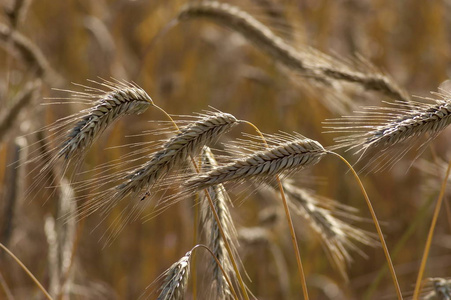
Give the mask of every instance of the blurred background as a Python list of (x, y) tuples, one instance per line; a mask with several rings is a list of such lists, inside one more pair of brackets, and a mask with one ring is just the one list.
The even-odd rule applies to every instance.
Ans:
[[(108, 219), (94, 230), (102, 216), (94, 214), (76, 226), (75, 253), (69, 257), (70, 273), (56, 276), (51, 260), (51, 239), (45, 229), (58, 215), (58, 199), (50, 197), (44, 185), (31, 201), (23, 193), (33, 182), (31, 165), (17, 168), (9, 166), (13, 162), (33, 159), (33, 144), (40, 138), (38, 129), (84, 108), (77, 104), (50, 106), (40, 105), (65, 94), (51, 89), (83, 90), (71, 83), (90, 84), (86, 79), (111, 78), (132, 81), (142, 87), (157, 104), (172, 114), (187, 115), (213, 107), (254, 123), (264, 132), (296, 131), (327, 146), (333, 145), (333, 134), (324, 134), (322, 121), (351, 113), (354, 105), (381, 105), (390, 98), (350, 85), (342, 85), (339, 90), (319, 88), (304, 78), (284, 69), (238, 33), (205, 20), (189, 20), (167, 27), (189, 0), (102, 0), (98, 1), (2, 0), (0, 22), (0, 114), (3, 123), (0, 127), (0, 241), (16, 254), (46, 288), (51, 289), (69, 277), (73, 285), (68, 297), (72, 299), (137, 299), (157, 277), (193, 247), (193, 199), (183, 200), (148, 222), (137, 221), (129, 224), (111, 245), (105, 248), (99, 240), (120, 210), (114, 211)], [(353, 62), (362, 57), (387, 74), (411, 95), (429, 96), (441, 86), (446, 90), (451, 64), (451, 1), (317, 0), (253, 0), (228, 2), (248, 12), (298, 49), (314, 48), (334, 57)], [(419, 163), (408, 169), (414, 156), (408, 156), (390, 170), (367, 175), (362, 178), (380, 222), (403, 290), (407, 295), (412, 292), (443, 173), (443, 169), (426, 167), (431, 160), (431, 150), (427, 148)], [(270, 241), (256, 242), (242, 241), (239, 250), (249, 278), (246, 283), (257, 299), (299, 299), (301, 292), (288, 230), (283, 219), (269, 222), (261, 220), (274, 208), (258, 193), (244, 196), (232, 190), (232, 213), (237, 229), (262, 228), (272, 237)], [(357, 245), (364, 255), (351, 251), (353, 261), (348, 267), (349, 282), (344, 279), (329, 260), (320, 240), (302, 221), (296, 219), (297, 233), (311, 299), (363, 299), (365, 294), (372, 299), (396, 298), (388, 272), (376, 285), (376, 278), (386, 262), (381, 248)], [(357, 215), (365, 220), (354, 225), (374, 233), (366, 205), (355, 181), (343, 163), (332, 157), (326, 157), (304, 176), (305, 185), (320, 195), (357, 208)], [(86, 156), (82, 169), (87, 170), (127, 154), (127, 148), (104, 149), (137, 141), (126, 137), (153, 127), (148, 121), (165, 119), (161, 113), (150, 108), (143, 115), (123, 118), (103, 134)], [(445, 277), (451, 275), (451, 219), (444, 206), (440, 215), (426, 271), (427, 277)], [(30, 279), (3, 251), (0, 255), (0, 298), (27, 299), (43, 297)], [(432, 143), (439, 158), (447, 162), (450, 139), (447, 130)], [(204, 299), (209, 276), (200, 272), (198, 276), (198, 299)], [(239, 138), (242, 132), (252, 132), (250, 128), (240, 125), (227, 135), (227, 139)], [(16, 102), (27, 91), (29, 99), (17, 107)], [(357, 161), (352, 153), (342, 153), (351, 163)], [(185, 298), (192, 299), (191, 283)], [(349, 103), (338, 109), (335, 101)], [(274, 244), (280, 255), (275, 259)]]

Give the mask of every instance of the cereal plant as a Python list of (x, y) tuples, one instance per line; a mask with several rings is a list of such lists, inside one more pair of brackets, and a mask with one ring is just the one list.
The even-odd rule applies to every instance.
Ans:
[(0, 299), (55, 299), (449, 299), (451, 209), (447, 193), (451, 162), (447, 148), (451, 110), (448, 74), (450, 41), (449, 34), (451, 4), (445, 1), (311, 1), (256, 0), (240, 1), (155, 1), (133, 0), (87, 1), (10, 0), (1, 4), (0, 33)]

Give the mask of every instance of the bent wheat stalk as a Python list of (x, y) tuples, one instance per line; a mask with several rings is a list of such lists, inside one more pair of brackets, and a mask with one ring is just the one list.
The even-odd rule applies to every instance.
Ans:
[[(265, 148), (269, 149), (270, 155), (259, 153), (257, 153), (255, 158), (262, 158), (266, 157), (270, 159), (273, 158), (281, 158), (276, 154), (274, 157), (272, 150), (276, 153), (288, 154), (288, 160), (277, 167), (277, 163), (273, 164), (273, 167), (269, 167), (263, 166), (263, 170), (279, 170), (274, 175), (278, 185), (280, 192), (287, 222), (290, 230), (290, 235), (295, 255), (302, 288), (303, 294), (305, 300), (309, 299), (308, 291), (297, 239), (288, 204), (284, 191), (283, 185), (278, 172), (288, 171), (292, 172), (308, 165), (308, 161), (312, 164), (316, 164), (321, 158), (322, 154), (318, 157), (316, 157), (316, 162), (314, 162), (310, 159), (301, 159), (299, 162), (299, 152), (308, 152), (303, 150), (292, 153), (288, 149), (292, 148), (293, 142), (295, 147), (300, 145), (298, 140), (296, 138), (304, 139), (304, 137), (299, 135), (292, 137), (288, 134), (282, 135), (274, 135), (273, 140), (283, 140), (290, 137), (292, 139), (281, 146), (275, 146), (270, 148), (262, 132), (251, 122), (245, 122), (249, 125), (256, 131), (262, 140)], [(317, 151), (320, 150), (320, 153), (325, 150), (322, 145), (315, 141), (307, 139), (306, 144), (307, 146), (305, 150), (313, 150)], [(296, 166), (296, 161), (300, 164)], [(280, 149), (277, 147), (283, 147)]]
[(339, 64), (337, 59), (328, 56), (315, 50), (305, 51), (301, 52), (290, 45), (278, 36), (273, 33), (270, 29), (250, 15), (239, 8), (228, 4), (214, 1), (202, 1), (204, 2), (190, 4), (184, 7), (180, 12), (178, 16), (178, 21), (183, 21), (198, 18), (204, 18), (241, 33), (245, 38), (252, 42), (260, 49), (265, 52), (276, 61), (300, 74), (322, 81), (326, 79), (331, 79), (349, 82), (357, 84), (368, 90), (380, 92), (392, 98), (408, 103), (410, 99), (407, 93), (396, 85), (392, 80), (383, 74), (369, 70), (364, 73), (358, 71), (352, 70), (344, 64)]
[(340, 155), (332, 151), (328, 151), (328, 153), (336, 156), (345, 163), (350, 170), (357, 181), (360, 188), (364, 197), (371, 215), (379, 237), (391, 274), (392, 278), (397, 294), (398, 300), (403, 300), (402, 294), (397, 278), (396, 274), (385, 240), (373, 207), (364, 187), (358, 175), (348, 161)]
[(14, 51), (18, 52), (24, 61), (31, 69), (36, 71), (38, 77), (43, 77), (49, 83), (59, 85), (63, 82), (63, 78), (53, 69), (43, 53), (32, 41), (22, 34), (15, 30), (10, 28), (4, 24), (0, 24), (0, 45), (2, 45), (9, 51)]

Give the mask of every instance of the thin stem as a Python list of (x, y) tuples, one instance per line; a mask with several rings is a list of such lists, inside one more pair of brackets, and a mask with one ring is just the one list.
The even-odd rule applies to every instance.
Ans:
[(302, 288), (304, 297), (305, 300), (309, 299), (307, 286), (306, 282), (305, 275), (303, 268), (299, 249), (296, 237), (295, 232), (287, 202), (281, 181), (280, 180), (279, 176), (276, 176), (276, 177), (279, 187), (286, 216), (287, 221), (290, 229), (290, 233), (293, 246), (295, 252), (298, 269), (300, 275)]
[[(415, 232), (419, 225), (423, 223), (429, 209), (434, 199), (432, 196), (428, 201), (424, 203), (417, 213), (413, 220), (410, 224), (408, 228), (398, 241), (393, 248), (391, 252), (391, 256), (394, 260), (398, 256), (400, 252), (403, 248), (405, 244), (408, 240)], [(366, 300), (373, 299), (373, 295), (387, 270), (387, 265), (382, 266), (372, 282), (370, 286), (365, 293), (363, 299)]]
[(399, 285), (394, 267), (392, 262), (390, 256), (384, 237), (374, 210), (364, 187), (358, 175), (348, 161), (340, 155), (334, 152), (328, 151), (328, 153), (332, 154), (338, 157), (346, 164), (353, 174), (358, 183), (367, 204), (375, 226), (386, 258), (391, 274), (392, 278), (397, 294), (398, 299), (401, 300), (403, 299), (401, 290)]
[(445, 176), (442, 183), (440, 192), (438, 200), (436, 204), (432, 221), (428, 235), (424, 251), (422, 258), (420, 267), (415, 287), (414, 293), (413, 300), (417, 300), (419, 296), (421, 284), (422, 279), (426, 264), (432, 240), (438, 217), (444, 197), (447, 182), (451, 169), (451, 160), (450, 160), (447, 168)]
[(52, 298), (50, 295), (36, 278), (22, 262), (7, 248), (1, 243), (0, 244), (0, 248), (1, 248), (13, 258), (16, 262), (27, 274), (35, 283), (47, 298), (47, 299), (52, 300)]
[[(281, 195), (282, 200), (287, 221), (289, 226), (291, 238), (296, 257), (297, 265), (300, 277), (304, 298), (305, 300), (309, 299), (307, 286), (299, 249), (295, 232), (294, 227), (285, 195), (282, 183), (279, 176), (277, 174), (276, 179), (278, 184)], [(252, 123), (248, 121), (242, 121), (245, 123), (253, 127), (255, 131), (259, 134), (265, 145), (265, 148), (269, 148), (267, 143), (266, 140), (260, 130)]]
[[(437, 153), (436, 152), (434, 146), (433, 148), (433, 144), (430, 144), (429, 147), (430, 147), (431, 153), (437, 168), (440, 168), (440, 164)], [(449, 203), (450, 202), (445, 200), (445, 207), (448, 223), (450, 230), (451, 228), (451, 208)]]
[(14, 300), (14, 298), (11, 292), (11, 291), (2, 275), (0, 271), (0, 284), (3, 289), (4, 293), (5, 291), (5, 295), (7, 299), (8, 300)]
[[(193, 226), (194, 230), (193, 235), (193, 244), (197, 244), (198, 234), (198, 229), (199, 209), (199, 197), (197, 193), (194, 200), (194, 222)], [(192, 288), (193, 300), (197, 300), (197, 275), (196, 268), (193, 268), (193, 269), (191, 273), (192, 281)], [(196, 267), (196, 256), (194, 252), (191, 259), (192, 264)]]
[(206, 246), (202, 244), (197, 244), (199, 245), (194, 246), (192, 250), (190, 251), (194, 251), (197, 248), (203, 248), (208, 251), (211, 256), (213, 257), (224, 276), (225, 280), (226, 280), (235, 299), (236, 300), (238, 300), (238, 297), (231, 282), (222, 266), (220, 262), (213, 252)]
[[(229, 256), (231, 260), (232, 265), (236, 274), (239, 284), (244, 296), (245, 300), (249, 300), (249, 298), (244, 282), (242, 278), (235, 260), (229, 243), (227, 239), (223, 229), (218, 215), (214, 207), (214, 203), (209, 194), (207, 189), (205, 189), (204, 192), (208, 200), (209, 206), (212, 211), (218, 226), (220, 233)], [(169, 114), (157, 105), (154, 106), (167, 116), (173, 124), (175, 128), (179, 131), (179, 128), (175, 122)], [(200, 171), (195, 160), (191, 157), (192, 163), (197, 173), (200, 173)]]

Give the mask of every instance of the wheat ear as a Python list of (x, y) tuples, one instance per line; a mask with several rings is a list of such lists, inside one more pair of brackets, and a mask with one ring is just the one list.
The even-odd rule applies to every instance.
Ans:
[(214, 185), (225, 183), (231, 181), (237, 182), (249, 179), (254, 179), (258, 181), (273, 180), (275, 175), (286, 173), (291, 173), (306, 167), (318, 163), (326, 151), (319, 142), (306, 138), (300, 135), (294, 135), (293, 139), (280, 145), (273, 146), (263, 151), (259, 151), (253, 154), (236, 159), (225, 165), (216, 167), (210, 171), (196, 176), (186, 181), (185, 186), (190, 189), (198, 190), (207, 188)]
[[(202, 149), (204, 145), (212, 143), (238, 123), (238, 121), (233, 115), (221, 112), (212, 112), (203, 115), (196, 121), (191, 123), (180, 129), (179, 133), (165, 141), (161, 146), (159, 150), (152, 154), (144, 165), (129, 172), (123, 172), (113, 175), (113, 178), (118, 178), (122, 183), (100, 193), (98, 198), (86, 203), (80, 207), (80, 216), (85, 217), (102, 208), (104, 214), (112, 209), (123, 199), (129, 195), (135, 196), (140, 192), (144, 193), (137, 198), (142, 200), (151, 199), (152, 188), (155, 184), (159, 183), (156, 190), (165, 188), (170, 179), (164, 178), (173, 170), (182, 167), (189, 163), (190, 156), (196, 156)], [(145, 207), (144, 202), (138, 201), (132, 201), (130, 204), (131, 210), (124, 218), (128, 220), (133, 218), (140, 214)]]
[[(60, 165), (63, 171), (63, 175), (72, 159), (79, 165), (81, 159), (99, 136), (118, 119), (123, 116), (133, 114), (139, 114), (145, 111), (149, 106), (153, 105), (152, 99), (148, 96), (146, 92), (134, 84), (125, 82), (111, 82), (104, 80), (101, 82), (94, 82), (105, 89), (84, 86), (86, 90), (85, 92), (65, 91), (73, 93), (71, 98), (57, 98), (52, 100), (61, 100), (85, 103), (91, 104), (90, 107), (77, 113), (60, 119), (52, 124), (45, 127), (42, 129), (48, 131), (48, 137), (54, 139), (54, 142), (47, 142), (39, 141), (41, 150), (50, 151), (49, 157), (45, 159), (40, 168), (40, 173), (44, 174), (56, 165)], [(34, 162), (38, 159), (34, 158), (26, 163)], [(54, 144), (57, 145), (53, 148), (49, 147)]]
[(192, 252), (192, 250), (185, 254), (182, 258), (175, 263), (165, 272), (166, 274), (165, 278), (161, 287), (161, 291), (157, 299), (160, 300), (179, 300), (184, 299), (184, 295), (189, 277), (190, 271), (190, 262), (189, 262)]
[[(224, 231), (221, 225), (218, 215), (215, 210), (213, 201), (208, 193), (208, 191), (204, 190), (206, 198), (210, 207), (212, 213), (217, 223), (220, 234), (223, 239), (225, 248), (230, 258), (238, 283), (243, 294), (244, 299), (249, 300), (249, 298), (246, 287), (236, 264), (231, 247), (228, 242)], [(163, 109), (159, 108), (171, 121), (176, 129), (180, 131), (177, 125), (173, 120), (171, 116), (166, 113)], [(192, 165), (197, 173), (201, 173), (199, 169), (196, 162), (192, 156), (191, 161)], [(233, 288), (229, 280), (228, 283), (233, 292)], [(223, 272), (224, 276), (227, 277), (227, 273)], [(236, 293), (234, 293), (235, 299), (237, 299)], [(213, 256), (215, 254), (211, 253)]]
[(143, 166), (131, 172), (127, 177), (127, 181), (116, 187), (121, 197), (130, 193), (148, 189), (171, 171), (175, 167), (180, 166), (186, 163), (190, 156), (195, 156), (201, 151), (203, 146), (213, 142), (233, 127), (238, 124), (238, 120), (231, 114), (219, 112), (215, 112), (207, 115), (203, 118), (181, 129), (177, 135), (171, 138), (163, 145), (161, 150), (152, 155), (149, 161)]
[[(205, 229), (207, 241), (207, 245), (212, 251), (226, 273), (232, 278), (236, 278), (234, 270), (223, 241), (219, 230), (218, 225), (208, 204), (208, 200), (204, 199), (201, 203), (202, 207), (201, 223)], [(214, 208), (217, 213), (219, 220), (224, 231), (225, 237), (228, 241), (235, 257), (239, 256), (236, 249), (237, 241), (237, 233), (228, 207), (229, 197), (223, 185), (219, 184), (206, 189), (214, 204)], [(217, 299), (230, 299), (232, 296), (229, 285), (227, 283), (224, 275), (216, 262), (214, 260), (211, 265), (213, 266), (213, 278), (214, 282), (213, 289), (214, 294)], [(202, 166), (204, 170), (208, 170), (218, 165), (209, 147), (204, 147), (202, 155)]]
[(347, 279), (346, 268), (346, 264), (352, 261), (349, 250), (353, 250), (364, 256), (363, 252), (358, 249), (354, 242), (358, 242), (362, 244), (374, 246), (376, 241), (370, 233), (353, 226), (338, 218), (335, 215), (341, 216), (345, 218), (353, 218), (351, 212), (356, 211), (351, 207), (338, 204), (329, 199), (319, 197), (310, 191), (297, 187), (290, 183), (284, 181), (283, 186), (290, 208), (297, 214), (306, 219), (307, 223), (321, 238), (323, 244), (330, 255), (329, 256), (337, 267), (343, 277)]
[(56, 157), (63, 157), (68, 160), (81, 153), (91, 146), (94, 140), (110, 125), (121, 116), (133, 114), (141, 114), (150, 106), (154, 105), (152, 100), (144, 90), (133, 84), (129, 83), (113, 83), (103, 82), (102, 85), (110, 89), (109, 92), (95, 96), (88, 94), (82, 95), (88, 98), (93, 97), (98, 98), (92, 107), (86, 110), (78, 117), (74, 127), (67, 133), (67, 138), (61, 146)]
[(241, 33), (245, 38), (254, 43), (257, 47), (265, 52), (276, 61), (300, 74), (310, 77), (322, 82), (326, 79), (333, 79), (357, 84), (368, 90), (381, 92), (392, 98), (408, 102), (410, 99), (407, 93), (396, 85), (391, 79), (381, 73), (373, 72), (361, 72), (352, 70), (344, 64), (340, 64), (338, 60), (311, 49), (303, 52), (299, 51), (287, 43), (281, 38), (274, 34), (270, 29), (250, 15), (239, 8), (228, 4), (214, 1), (202, 1), (204, 2), (190, 4), (184, 7), (178, 15), (178, 20), (182, 21), (197, 18), (204, 18)]
[[(397, 162), (408, 152), (414, 148), (418, 139), (428, 133), (425, 142), (418, 146), (419, 155), (426, 145), (451, 123), (451, 102), (446, 95), (441, 95), (444, 100), (437, 100), (433, 103), (426, 103), (412, 102), (408, 105), (398, 102), (392, 103), (387, 107), (366, 107), (364, 111), (357, 111), (354, 116), (345, 116), (339, 119), (330, 120), (325, 122), (325, 128), (331, 130), (327, 132), (338, 133), (345, 133), (347, 135), (334, 139), (338, 143), (332, 149), (345, 148), (349, 150), (354, 150), (356, 154), (360, 155), (359, 160), (365, 157), (372, 155), (376, 150), (380, 151), (370, 159), (366, 166), (377, 162), (376, 168), (381, 169), (390, 166)], [(405, 147), (401, 150), (393, 147), (404, 145)]]

